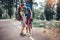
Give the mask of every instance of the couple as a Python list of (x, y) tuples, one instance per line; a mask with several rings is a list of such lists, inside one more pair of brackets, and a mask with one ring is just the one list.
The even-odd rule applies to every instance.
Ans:
[[(23, 35), (24, 28), (26, 27), (26, 32), (27, 34), (29, 30), (29, 34), (31, 34), (31, 30), (32, 24), (31, 26), (32, 20), (32, 13), (31, 9), (26, 7), (25, 4), (20, 4), (22, 5), (18, 8), (18, 12), (21, 17), (21, 25), (22, 23), (21, 31), (20, 35)], [(26, 26), (27, 24), (27, 28)]]

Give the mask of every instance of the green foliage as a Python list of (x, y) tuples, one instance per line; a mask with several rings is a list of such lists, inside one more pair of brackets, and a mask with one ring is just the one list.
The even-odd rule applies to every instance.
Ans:
[(0, 0), (2, 1), (2, 5), (5, 5), (1, 7), (5, 8), (3, 9), (8, 9), (8, 14), (10, 17), (10, 19), (13, 14), (13, 0)]
[(13, 7), (12, 7), (8, 9), (8, 14), (10, 17), (11, 18), (13, 14)]
[(0, 5), (0, 18), (2, 18), (2, 15), (4, 10)]
[(32, 23), (34, 27), (45, 27), (46, 25), (44, 22), (39, 19), (34, 19)]
[(4, 13), (3, 12), (3, 8), (1, 6), (0, 8), (0, 14)]
[(35, 18), (39, 19), (40, 15), (40, 11), (38, 9), (34, 9), (34, 18)]
[(43, 20), (44, 20), (44, 17), (43, 12), (40, 16), (40, 19)]
[(34, 9), (34, 18), (44, 20), (44, 16), (42, 12), (42, 10), (38, 9)]

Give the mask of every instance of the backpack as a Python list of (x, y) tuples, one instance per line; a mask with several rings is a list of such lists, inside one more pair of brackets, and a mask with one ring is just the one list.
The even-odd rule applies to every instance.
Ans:
[(28, 8), (27, 7), (25, 16), (28, 18), (31, 16), (30, 9)]
[(22, 21), (22, 18), (20, 14), (21, 13), (16, 12), (15, 15), (16, 15), (16, 19), (20, 21), (21, 19)]

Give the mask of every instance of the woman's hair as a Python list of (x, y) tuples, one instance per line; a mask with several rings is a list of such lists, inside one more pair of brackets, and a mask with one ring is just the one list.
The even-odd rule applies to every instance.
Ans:
[(18, 8), (18, 12), (22, 11), (21, 10), (21, 7), (25, 5), (22, 3)]
[(21, 11), (21, 7), (19, 7), (18, 10), (19, 13)]

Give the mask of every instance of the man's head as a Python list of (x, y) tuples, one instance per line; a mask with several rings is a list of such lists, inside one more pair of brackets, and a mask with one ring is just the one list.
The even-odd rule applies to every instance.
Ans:
[(25, 8), (25, 4), (21, 4), (21, 7), (24, 8)]

